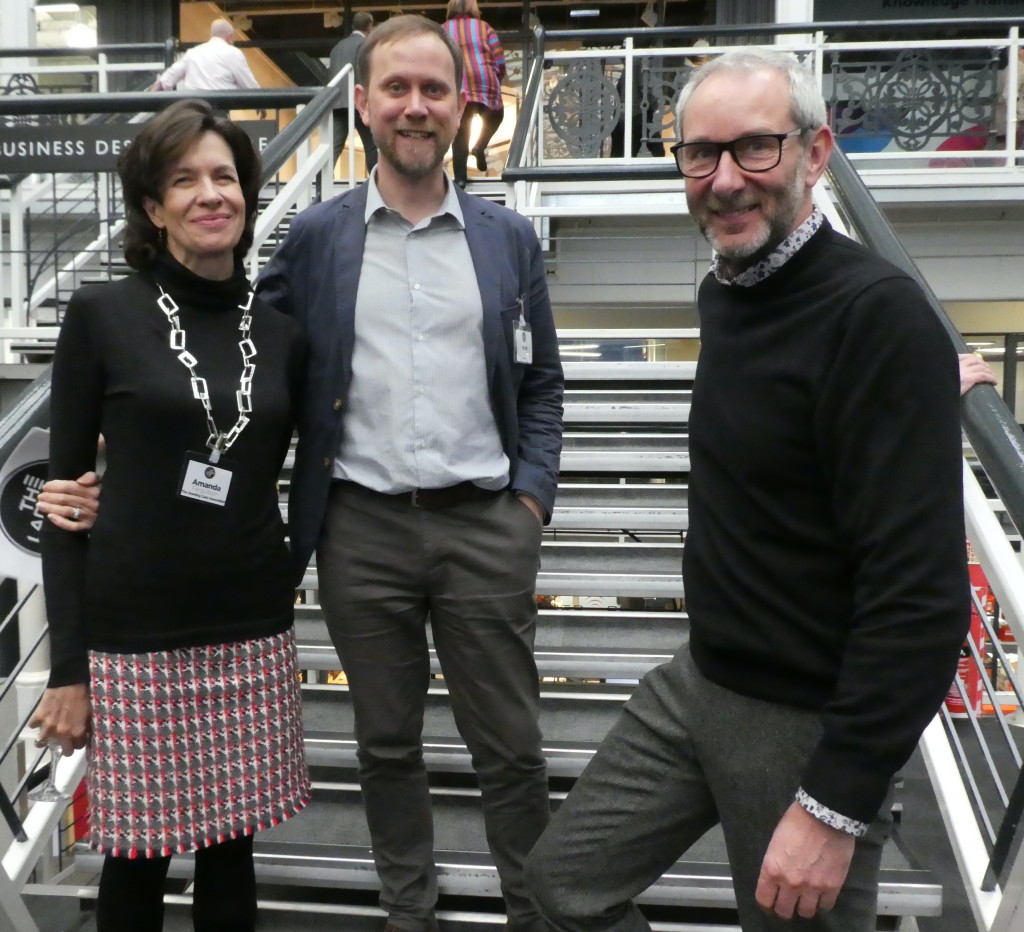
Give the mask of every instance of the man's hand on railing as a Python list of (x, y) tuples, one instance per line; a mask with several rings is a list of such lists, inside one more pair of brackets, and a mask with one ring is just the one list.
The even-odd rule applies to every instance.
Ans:
[(51, 480), (44, 484), (38, 498), (37, 509), (43, 514), (57, 527), (72, 531), (83, 531), (93, 528), (98, 510), (101, 480), (95, 472), (89, 471), (76, 480)]
[(960, 393), (963, 395), (976, 384), (985, 383), (996, 384), (997, 380), (993, 372), (986, 362), (978, 356), (973, 354), (959, 354)]
[(88, 741), (91, 712), (88, 688), (85, 683), (53, 688), (48, 688), (44, 693), (39, 705), (29, 721), (29, 727), (40, 730), (35, 744), (40, 747), (51, 741), (59, 743), (65, 756), (69, 756), (75, 749), (85, 747)]

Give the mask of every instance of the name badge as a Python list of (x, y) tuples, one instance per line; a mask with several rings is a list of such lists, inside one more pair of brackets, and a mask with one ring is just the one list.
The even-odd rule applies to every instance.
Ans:
[(530, 326), (522, 316), (514, 328), (515, 362), (522, 364), (532, 364), (532, 331)]
[(206, 455), (197, 453), (187, 453), (182, 484), (179, 494), (183, 497), (222, 507), (226, 504), (232, 477), (232, 468), (222, 460), (216, 465), (211, 464)]

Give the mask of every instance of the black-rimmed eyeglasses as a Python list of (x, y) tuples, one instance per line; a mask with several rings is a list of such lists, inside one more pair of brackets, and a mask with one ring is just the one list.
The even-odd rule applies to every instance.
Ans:
[(800, 128), (786, 133), (748, 135), (726, 142), (680, 142), (669, 148), (683, 177), (697, 179), (707, 177), (717, 170), (723, 152), (727, 151), (741, 170), (755, 173), (768, 171), (776, 167), (781, 160), (783, 142), (788, 138), (802, 134), (804, 130)]

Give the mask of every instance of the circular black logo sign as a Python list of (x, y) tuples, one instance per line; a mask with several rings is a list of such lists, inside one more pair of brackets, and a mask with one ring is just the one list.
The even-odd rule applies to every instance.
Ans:
[(42, 460), (25, 464), (8, 476), (0, 492), (0, 527), (7, 538), (21, 550), (31, 555), (39, 556), (40, 551), (39, 535), (45, 517), (36, 511), (38, 493), (46, 480), (48, 461)]

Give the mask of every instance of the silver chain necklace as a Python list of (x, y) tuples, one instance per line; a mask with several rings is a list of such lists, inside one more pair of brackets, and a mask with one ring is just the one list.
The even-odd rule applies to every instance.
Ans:
[(250, 338), (252, 320), (250, 310), (254, 294), (250, 289), (246, 303), (237, 306), (243, 313), (238, 329), (242, 332), (242, 338), (239, 342), (243, 365), (236, 397), (238, 418), (232, 428), (226, 432), (219, 431), (215, 423), (206, 380), (196, 374), (197, 359), (186, 349), (186, 332), (181, 326), (178, 315), (179, 307), (158, 283), (160, 293), (157, 304), (166, 316), (171, 328), (169, 345), (190, 374), (193, 395), (204, 407), (209, 435), (205, 445), (211, 450), (210, 462), (216, 464), (222, 454), (229, 449), (251, 419), (246, 415), (252, 412), (252, 382), (255, 372), (256, 347)]

